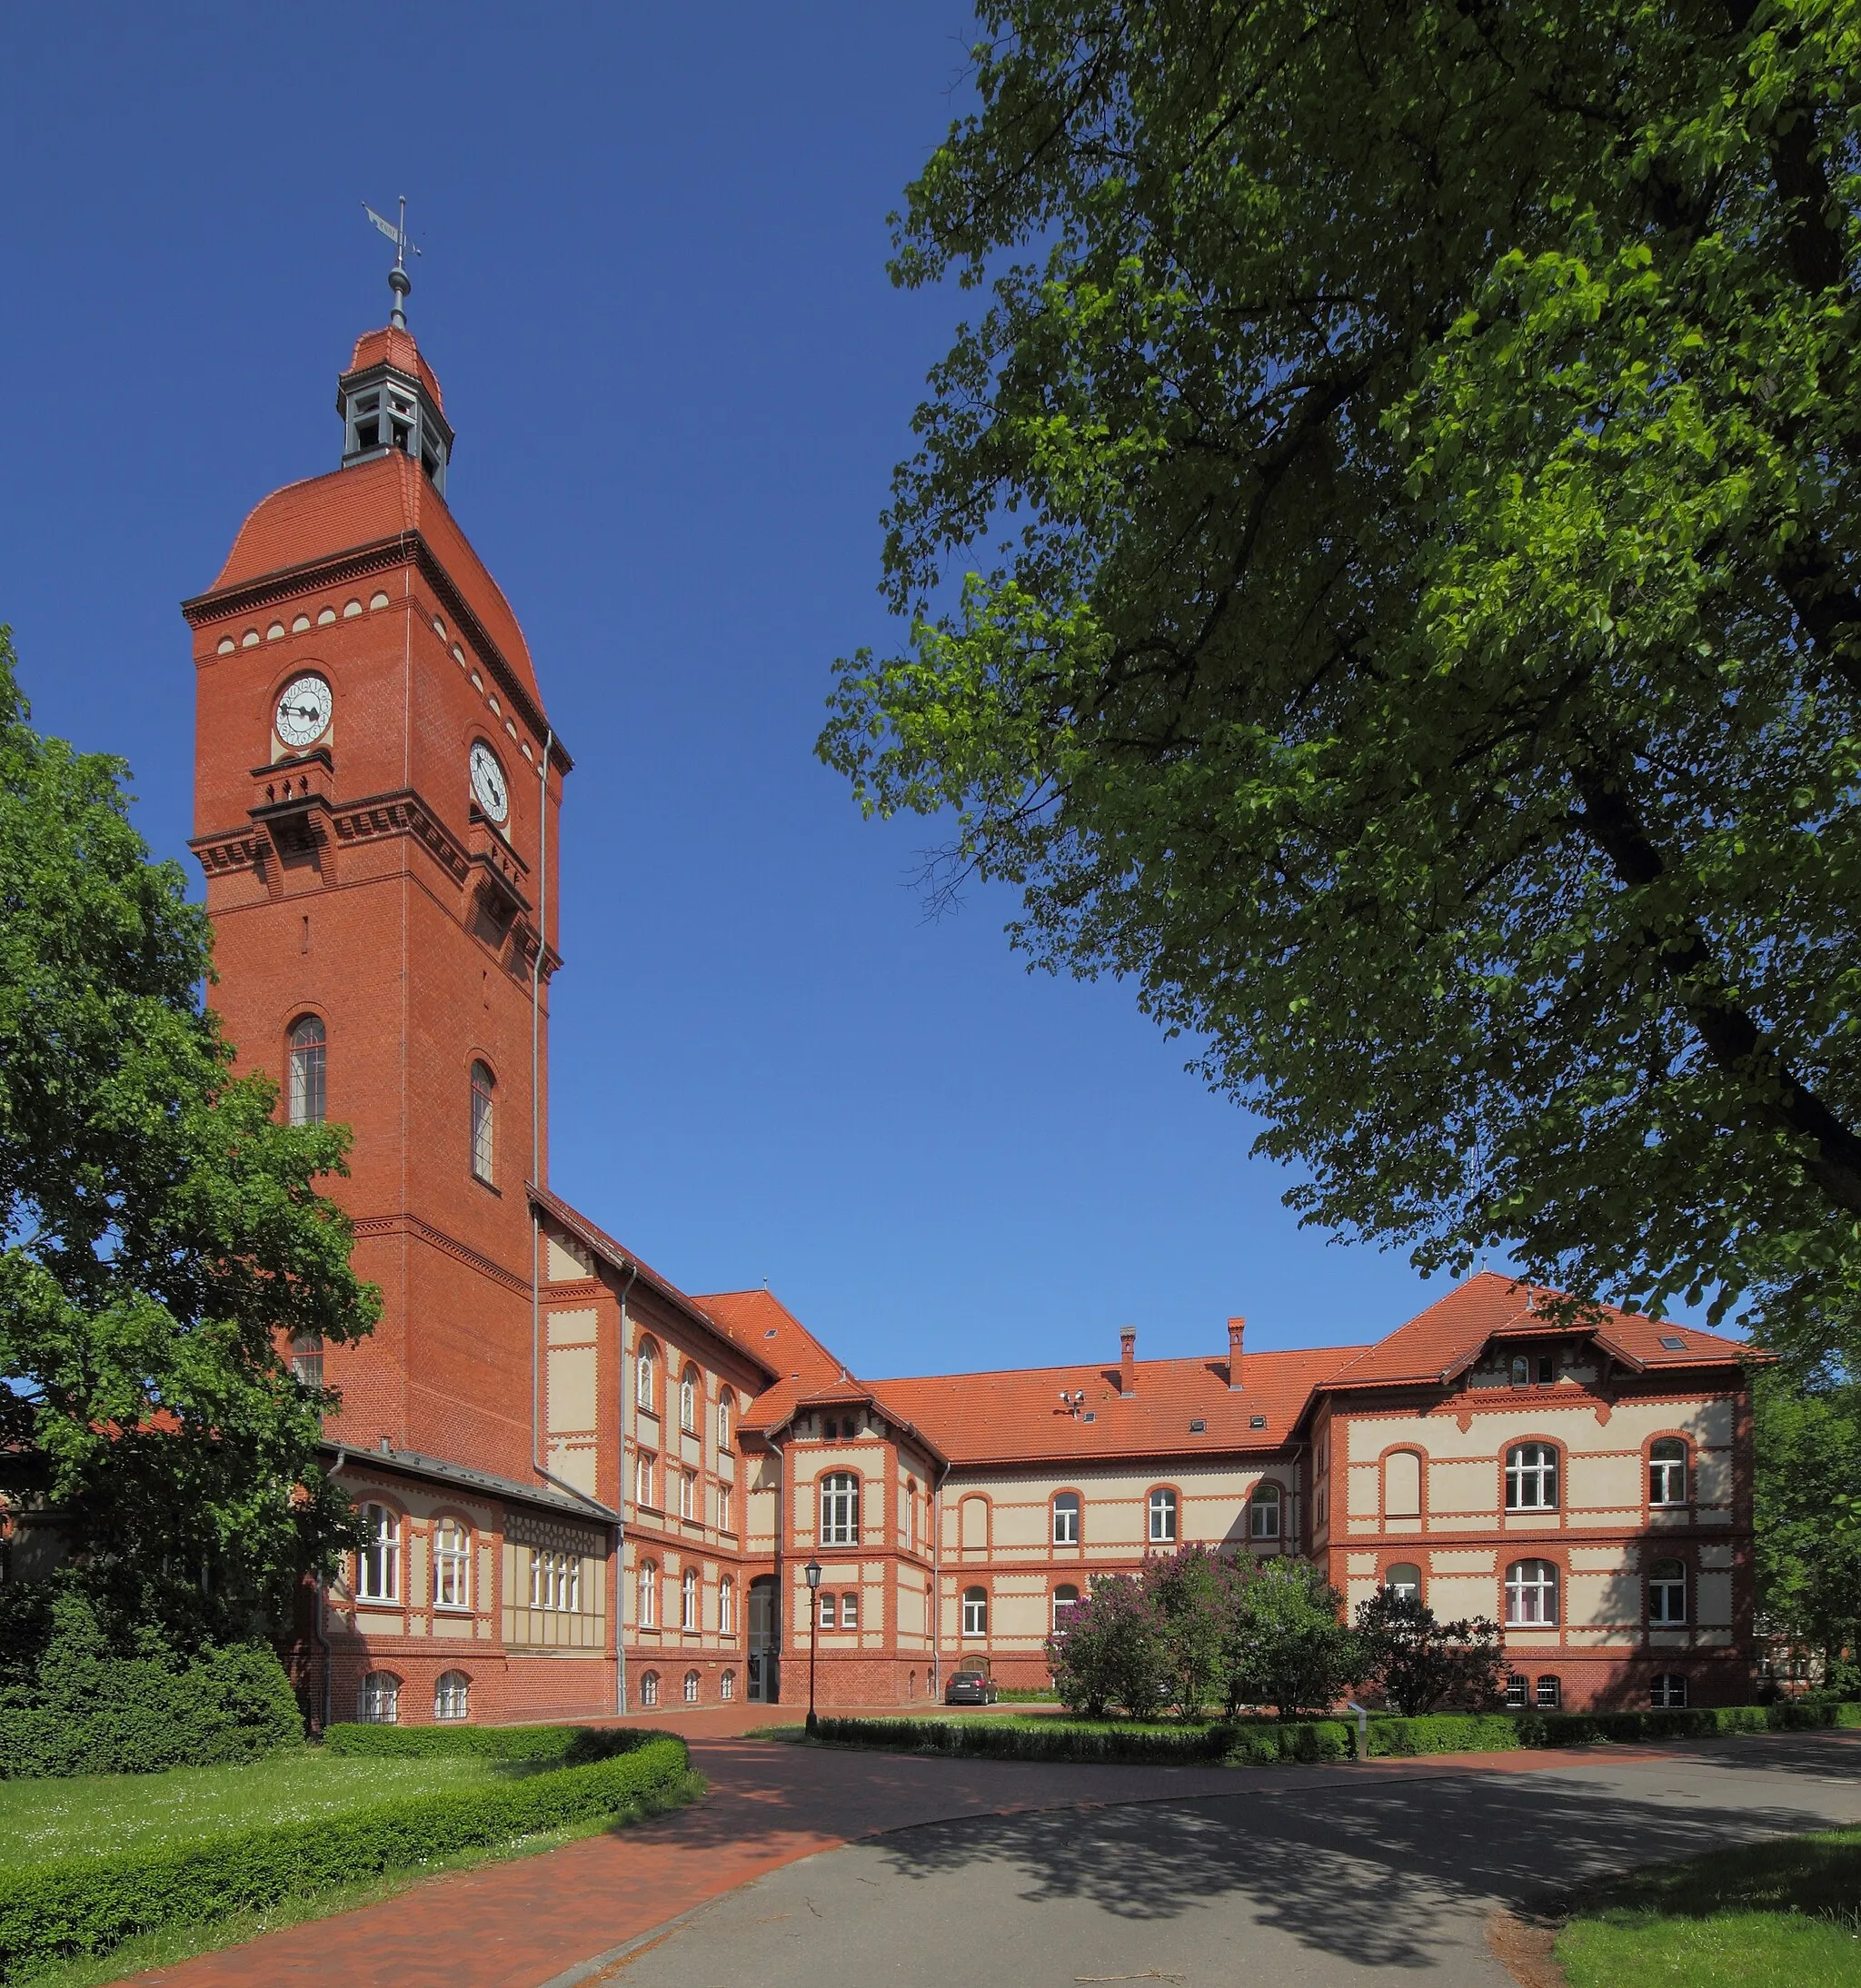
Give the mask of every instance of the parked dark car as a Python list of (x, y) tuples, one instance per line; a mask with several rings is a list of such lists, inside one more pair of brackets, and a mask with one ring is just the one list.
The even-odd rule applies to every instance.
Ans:
[(987, 1672), (973, 1666), (963, 1666), (953, 1673), (949, 1679), (945, 1697), (947, 1705), (990, 1705), (998, 1702), (999, 1693)]

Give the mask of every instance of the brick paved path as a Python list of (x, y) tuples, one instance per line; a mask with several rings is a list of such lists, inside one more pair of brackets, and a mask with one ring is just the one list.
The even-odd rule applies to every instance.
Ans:
[[(244, 1945), (135, 1977), (137, 1988), (282, 1988), (312, 1983), (350, 1988), (561, 1988), (606, 1978), (633, 1944), (685, 1913), (779, 1866), (880, 1832), (970, 1815), (1181, 1798), (1374, 1777), (1544, 1771), (1582, 1760), (1581, 1754), (1520, 1753), (1284, 1770), (1050, 1765), (813, 1750), (736, 1737), (751, 1720), (722, 1713), (662, 1723), (687, 1728), (694, 1764), (712, 1782), (710, 1797), (692, 1807), (525, 1859), (441, 1876), (375, 1905), (264, 1935)], [(1615, 1761), (1655, 1756), (1624, 1748), (1609, 1750)]]

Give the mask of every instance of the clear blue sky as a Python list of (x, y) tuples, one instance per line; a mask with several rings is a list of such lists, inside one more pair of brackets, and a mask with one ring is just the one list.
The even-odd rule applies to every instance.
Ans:
[(361, 213), (407, 193), (421, 258), (410, 315), (459, 430), (449, 500), (524, 623), (553, 720), (576, 759), (564, 819), (562, 949), (554, 1024), (554, 1186), (687, 1289), (770, 1285), (857, 1370), (871, 1374), (1115, 1356), (1119, 1326), (1137, 1325), (1141, 1356), (1222, 1350), (1226, 1316), (1243, 1311), (1257, 1346), (1340, 1341), (1381, 1334), (1433, 1295), (1401, 1257), (1298, 1230), (1245, 1117), (1205, 1092), (1123, 989), (1030, 978), (1001, 936), (1008, 903), (987, 896), (931, 924), (911, 881), (927, 824), (868, 825), (811, 750), (835, 655), (889, 636), (877, 593), (880, 508), (928, 366), (947, 343), (959, 299), (895, 293), (884, 275), (887, 213), (965, 97), (968, 15), (958, 0), (784, 6), (272, 8), (14, 8), (0, 29), (6, 86), (0, 594), (40, 725), (132, 761), (141, 829), (159, 851), (184, 857), (190, 812), (192, 666), (176, 601), (210, 582), (244, 512), (271, 488), (337, 464), (334, 379), (358, 331), (385, 320), (385, 245)]

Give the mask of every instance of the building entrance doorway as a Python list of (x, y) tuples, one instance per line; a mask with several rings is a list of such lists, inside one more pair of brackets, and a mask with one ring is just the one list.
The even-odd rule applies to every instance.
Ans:
[(748, 1695), (751, 1702), (779, 1703), (780, 1625), (776, 1584), (772, 1575), (754, 1577), (750, 1585), (747, 1615), (748, 1645)]

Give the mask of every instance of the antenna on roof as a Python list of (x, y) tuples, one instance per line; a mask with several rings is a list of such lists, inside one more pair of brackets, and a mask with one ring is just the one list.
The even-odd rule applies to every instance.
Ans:
[(389, 275), (388, 282), (394, 299), (391, 311), (390, 323), (401, 329), (406, 329), (405, 299), (411, 292), (411, 280), (406, 272), (405, 258), (410, 250), (415, 256), (423, 253), (411, 240), (405, 229), (406, 196), (399, 195), (399, 224), (390, 222), (363, 203), (365, 214), (379, 231), (396, 245), (396, 263)]

